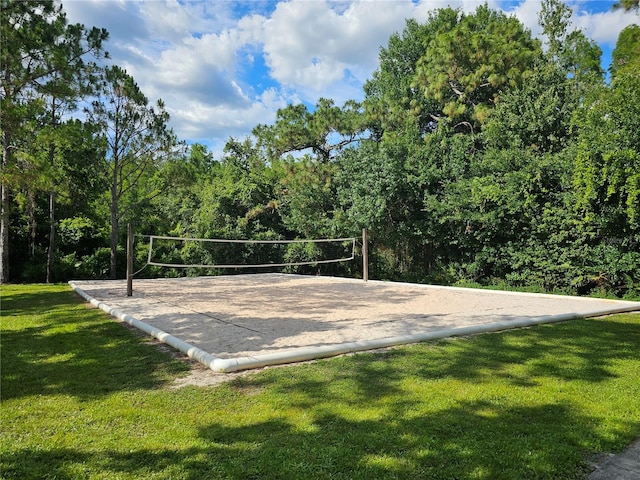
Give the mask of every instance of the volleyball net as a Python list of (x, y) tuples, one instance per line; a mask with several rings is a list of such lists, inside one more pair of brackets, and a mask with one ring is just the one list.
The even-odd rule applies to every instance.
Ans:
[(297, 267), (311, 265), (345, 262), (353, 260), (356, 254), (357, 237), (321, 239), (271, 240), (272, 239), (258, 240), (218, 239), (149, 235), (142, 235), (149, 240), (147, 265), (159, 267), (181, 269), (232, 269)]

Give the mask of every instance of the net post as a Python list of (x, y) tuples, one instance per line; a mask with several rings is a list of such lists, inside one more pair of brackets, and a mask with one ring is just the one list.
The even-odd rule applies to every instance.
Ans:
[(127, 296), (131, 297), (133, 293), (132, 280), (133, 282), (133, 228), (131, 223), (128, 223), (127, 234)]
[(362, 232), (362, 245), (363, 267), (363, 279), (366, 283), (368, 280), (368, 256), (367, 233), (367, 229), (363, 227)]

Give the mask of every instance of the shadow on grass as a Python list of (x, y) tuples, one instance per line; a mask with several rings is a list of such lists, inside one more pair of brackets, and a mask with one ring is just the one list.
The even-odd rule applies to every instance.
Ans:
[[(425, 478), (448, 479), (572, 479), (585, 478), (591, 468), (584, 456), (585, 444), (607, 444), (606, 439), (598, 438), (591, 426), (595, 420), (575, 411), (569, 406), (550, 403), (533, 407), (513, 407), (498, 411), (487, 401), (468, 401), (427, 416), (404, 415), (383, 420), (355, 420), (328, 413), (314, 415), (310, 428), (302, 429), (280, 417), (247, 425), (232, 426), (215, 423), (200, 428), (198, 442), (187, 448), (140, 449), (133, 451), (101, 451), (97, 453), (70, 449), (29, 449), (3, 455), (3, 472), (6, 479), (77, 478), (82, 471), (100, 472), (102, 476), (148, 478), (177, 478), (193, 480), (207, 478), (244, 479), (304, 479), (319, 478), (370, 479), (405, 479)], [(625, 434), (640, 428), (638, 423), (625, 426)], [(412, 408), (411, 401), (405, 407)]]
[[(13, 286), (3, 287), (4, 292), (1, 297), (0, 304), (3, 317), (9, 317), (15, 315), (33, 315), (43, 313), (43, 310), (47, 310), (53, 305), (63, 305), (71, 302), (80, 303), (79, 297), (70, 294), (68, 287), (60, 285), (45, 285), (36, 284), (27, 286)], [(26, 293), (22, 292), (25, 288), (29, 288), (30, 292)], [(12, 292), (17, 288), (21, 289), (19, 293)]]
[(534, 387), (547, 378), (570, 382), (576, 380), (592, 383), (601, 383), (616, 377), (615, 366), (622, 360), (640, 361), (640, 321), (618, 321), (616, 316), (605, 319), (574, 320), (563, 323), (475, 336), (471, 338), (455, 338), (415, 345), (409, 345), (381, 352), (360, 354), (318, 361), (318, 369), (326, 362), (332, 362), (332, 368), (323, 369), (315, 375), (307, 374), (297, 378), (275, 370), (271, 373), (239, 380), (249, 389), (267, 387), (284, 394), (295, 391), (303, 391), (307, 394), (293, 401), (301, 408), (310, 405), (317, 399), (334, 395), (340, 382), (349, 382), (351, 388), (340, 390), (351, 401), (360, 401), (373, 397), (395, 394), (401, 391), (400, 381), (420, 382), (441, 379), (455, 379), (467, 382), (479, 382), (487, 378), (500, 378), (508, 385), (523, 387)]
[[(548, 325), (522, 330), (478, 337), (471, 346), (469, 342), (457, 342), (454, 354), (442, 359), (439, 366), (423, 365), (421, 374), (425, 376), (454, 376), (472, 380), (481, 378), (487, 372), (502, 377), (516, 385), (526, 386), (537, 385), (540, 378), (553, 378), (565, 381), (577, 380), (594, 383), (600, 383), (616, 376), (613, 367), (621, 360), (640, 360), (640, 323), (598, 319), (569, 321), (557, 326)], [(521, 364), (520, 372), (506, 372), (504, 365)]]
[[(12, 448), (2, 453), (2, 475), (8, 479), (108, 477), (162, 478), (291, 479), (331, 478), (356, 479), (426, 478), (447, 479), (584, 479), (589, 471), (588, 454), (620, 448), (640, 431), (638, 416), (623, 420), (581, 407), (569, 397), (546, 395), (537, 387), (549, 379), (577, 383), (575, 396), (591, 390), (579, 388), (582, 384), (604, 386), (620, 374), (619, 364), (636, 365), (640, 358), (640, 323), (610, 318), (587, 320), (395, 349), (380, 353), (337, 358), (291, 368), (270, 369), (254, 375), (239, 377), (228, 386), (231, 404), (249, 411), (235, 423), (224, 419), (214, 403), (207, 418), (186, 414), (192, 423), (185, 425), (185, 432), (194, 431), (193, 438), (167, 436), (167, 447), (151, 449), (129, 443), (118, 449), (116, 424), (108, 449), (88, 443), (82, 448)], [(152, 388), (162, 384), (161, 373), (184, 367), (151, 348), (141, 348), (137, 337), (98, 311), (85, 311), (83, 305), (52, 307), (51, 318), (18, 331), (2, 331), (3, 398), (52, 392), (92, 398), (123, 389)], [(473, 385), (494, 379), (519, 393), (511, 397), (508, 389), (480, 390), (474, 398), (459, 394), (450, 400), (439, 390), (439, 379), (453, 379), (454, 388), (470, 389)], [(431, 407), (429, 395), (439, 396), (438, 407)], [(607, 398), (595, 405), (607, 410)], [(635, 379), (624, 384), (632, 392)]]
[(48, 395), (63, 394), (86, 398), (92, 398), (118, 391), (155, 388), (163, 385), (168, 377), (189, 368), (186, 364), (176, 361), (149, 345), (145, 345), (140, 337), (114, 321), (97, 309), (88, 310), (84, 303), (70, 291), (44, 291), (31, 294), (2, 295), (3, 329), (1, 338), (2, 386), (2, 400), (32, 395)]
[[(427, 378), (442, 377), (453, 377), (468, 380), (477, 380), (488, 374), (500, 376), (516, 385), (528, 386), (537, 384), (539, 378), (551, 377), (566, 381), (578, 380), (599, 383), (616, 376), (612, 367), (621, 360), (640, 360), (640, 323), (617, 321), (613, 319), (572, 320), (558, 325), (546, 325), (506, 332), (477, 336), (472, 342), (456, 340), (443, 341), (450, 348), (438, 350), (436, 361), (428, 364), (421, 362), (420, 375)], [(518, 373), (507, 367), (514, 364), (522, 365)]]

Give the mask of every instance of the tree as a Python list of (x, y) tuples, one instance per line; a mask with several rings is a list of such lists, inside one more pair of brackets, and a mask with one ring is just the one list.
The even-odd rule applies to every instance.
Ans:
[(482, 157), (482, 137), (478, 134), (486, 125), (494, 110), (509, 93), (527, 84), (542, 56), (540, 45), (518, 21), (483, 6), (470, 15), (447, 7), (434, 12), (423, 26), (409, 20), (402, 34), (392, 36), (387, 47), (381, 50), (379, 68), (365, 85), (365, 108), (377, 145), (364, 142), (339, 157), (341, 167), (339, 191), (347, 219), (371, 229), (375, 244), (372, 253), (388, 276), (402, 275), (406, 278), (446, 281), (451, 276), (450, 266), (471, 265), (486, 238), (495, 238), (488, 231), (499, 223), (487, 224), (494, 212), (481, 211), (470, 197), (477, 187), (471, 175), (473, 165)]
[(159, 193), (157, 190), (139, 195), (138, 187), (144, 186), (144, 180), (160, 163), (173, 153), (178, 142), (172, 130), (168, 128), (169, 114), (165, 111), (163, 102), (159, 99), (155, 107), (149, 106), (148, 100), (130, 75), (118, 66), (105, 68), (100, 94), (87, 111), (89, 121), (99, 126), (106, 150), (106, 173), (109, 179), (109, 210), (111, 230), (110, 278), (117, 278), (117, 249), (120, 220), (137, 204)]
[(425, 97), (435, 99), (440, 103), (442, 115), (450, 119), (457, 131), (475, 132), (484, 124), (503, 91), (519, 86), (526, 78), (540, 55), (540, 45), (515, 17), (509, 17), (484, 5), (479, 7), (473, 14), (460, 13), (456, 24), (451, 28), (440, 30), (427, 40), (425, 54), (419, 59), (412, 87), (421, 90)]
[(344, 222), (349, 226), (348, 231), (354, 232), (364, 228), (368, 229), (374, 246), (371, 250), (372, 268), (376, 275), (391, 278), (399, 272), (408, 273), (411, 263), (410, 235), (411, 223), (417, 220), (415, 215), (421, 205), (415, 203), (414, 189), (415, 183), (409, 180), (405, 165), (405, 159), (408, 153), (406, 146), (400, 142), (382, 145), (371, 141), (362, 143), (357, 149), (349, 149), (342, 153), (338, 159), (340, 169), (336, 176), (337, 193), (341, 208), (344, 212)]
[(104, 247), (107, 238), (104, 234), (106, 223), (97, 213), (95, 207), (108, 187), (104, 173), (104, 146), (96, 134), (95, 125), (75, 119), (65, 121), (51, 129), (56, 163), (52, 166), (49, 160), (51, 142), (42, 139), (42, 151), (51, 170), (50, 182), (54, 185), (49, 191), (49, 211), (51, 219), (51, 191), (55, 196), (55, 258), (51, 258), (51, 240), (47, 254), (46, 273), (49, 281), (59, 281), (72, 275), (76, 278), (97, 275), (87, 270), (86, 265), (90, 264), (97, 250)]
[(42, 95), (56, 94), (60, 98), (68, 99), (75, 93), (65, 89), (66, 82), (81, 77), (86, 71), (85, 55), (90, 54), (97, 56), (103, 55), (102, 44), (108, 37), (106, 30), (94, 28), (89, 30), (79, 24), (69, 26), (61, 5), (45, 0), (29, 2), (3, 0), (0, 9), (2, 83), (0, 104), (3, 151), (2, 158), (2, 170), (0, 234), (0, 282), (9, 281), (9, 237), (11, 198), (10, 191), (20, 180), (15, 163), (17, 154), (23, 149), (24, 127), (42, 111)]
[(640, 98), (640, 72), (634, 69), (623, 70), (616, 73), (610, 85), (596, 89), (585, 98), (584, 105), (575, 114), (573, 120), (577, 132), (577, 140), (573, 184), (576, 200), (574, 210), (581, 220), (576, 224), (585, 235), (583, 259), (585, 263), (585, 270), (581, 278), (582, 283), (598, 286), (601, 290), (610, 289), (619, 294), (629, 291), (638, 294), (640, 282), (640, 253), (638, 249), (640, 242), (640, 105), (631, 99)]
[[(90, 124), (71, 119), (55, 124), (49, 124), (50, 117), (44, 110), (46, 125), (41, 121), (36, 122), (30, 132), (31, 141), (25, 143), (16, 154), (15, 165), (19, 170), (19, 181), (13, 183), (14, 206), (12, 220), (14, 246), (11, 257), (11, 263), (20, 273), (20, 280), (54, 281), (61, 278), (62, 273), (55, 270), (61, 266), (57, 260), (59, 251), (57, 240), (57, 223), (67, 215), (73, 216), (91, 215), (92, 201), (104, 191), (104, 175), (98, 155), (101, 147), (94, 141), (94, 132)], [(24, 234), (24, 214), (28, 217), (29, 227), (29, 257), (20, 254), (20, 241)]]
[(613, 6), (614, 9), (619, 9), (621, 8), (628, 11), (633, 10), (639, 10), (640, 8), (640, 0), (619, 0), (621, 1), (615, 3)]
[(408, 19), (401, 35), (396, 33), (390, 37), (387, 47), (381, 48), (379, 56), (379, 66), (371, 78), (364, 83), (365, 98), (364, 106), (369, 125), (376, 139), (381, 140), (383, 136), (404, 134), (420, 137), (433, 129), (441, 108), (437, 101), (424, 95), (422, 91), (413, 85), (415, 75), (419, 60), (425, 55), (427, 42), (438, 32), (453, 28), (458, 22), (458, 12), (450, 7), (431, 13), (427, 22), (421, 25), (415, 19)]
[(549, 60), (563, 69), (572, 80), (577, 89), (583, 91), (589, 85), (603, 82), (603, 72), (600, 62), (602, 52), (600, 48), (594, 41), (588, 39), (581, 30), (569, 30), (572, 11), (568, 6), (559, 0), (544, 0), (539, 15), (539, 23), (543, 29), (548, 49), (546, 53)]
[(167, 163), (161, 168), (159, 175), (171, 179), (172, 188), (164, 190), (162, 195), (156, 197), (151, 203), (153, 204), (137, 225), (138, 229), (149, 234), (187, 236), (202, 236), (201, 232), (196, 231), (196, 212), (201, 206), (201, 193), (207, 183), (216, 173), (218, 162), (214, 161), (213, 156), (204, 145), (196, 143), (191, 145), (187, 156)]
[(579, 98), (563, 70), (554, 63), (540, 65), (535, 69), (529, 80), (518, 88), (505, 93), (485, 127), (483, 134), (484, 144), (490, 148), (521, 150), (532, 150), (539, 153), (552, 152), (559, 152), (567, 147), (572, 137), (571, 130), (571, 118), (579, 102)]
[(619, 35), (615, 48), (612, 53), (612, 62), (609, 70), (614, 79), (619, 72), (628, 71), (640, 71), (640, 25), (630, 25), (623, 29)]
[(317, 103), (314, 111), (310, 112), (304, 104), (290, 105), (283, 109), (279, 109), (274, 126), (259, 125), (252, 132), (267, 149), (271, 158), (277, 158), (286, 153), (310, 149), (321, 161), (326, 162), (340, 149), (359, 140), (359, 135), (365, 130), (359, 104), (354, 101), (348, 101), (342, 108), (335, 106), (333, 100), (321, 98)]
[(538, 16), (538, 22), (542, 29), (543, 34), (546, 38), (547, 52), (547, 56), (557, 62), (565, 49), (564, 42), (570, 22), (572, 11), (566, 4), (559, 0), (543, 0), (541, 4), (541, 10)]
[(626, 237), (626, 241), (635, 242), (632, 237), (640, 235), (640, 103), (630, 100), (640, 98), (640, 71), (618, 73), (611, 86), (594, 92), (582, 108), (575, 114), (574, 123), (579, 130), (574, 183), (578, 194), (578, 207), (587, 221), (599, 221), (602, 235), (620, 238)]
[[(40, 92), (45, 108), (41, 121), (42, 141), (47, 147), (47, 153), (48, 163), (52, 171), (58, 170), (55, 165), (65, 159), (58, 158), (57, 151), (60, 144), (65, 144), (67, 140), (65, 130), (60, 128), (63, 116), (71, 111), (76, 110), (78, 100), (90, 94), (93, 90), (96, 79), (94, 74), (98, 69), (94, 63), (84, 64), (81, 59), (74, 68), (62, 65), (41, 87)], [(49, 190), (49, 243), (47, 251), (46, 280), (50, 284), (53, 280), (56, 249), (56, 217), (55, 213), (58, 184), (61, 180), (60, 175), (54, 175), (55, 181), (51, 183)], [(75, 34), (82, 33), (76, 25)], [(70, 48), (80, 48), (76, 41), (75, 47), (70, 44)]]

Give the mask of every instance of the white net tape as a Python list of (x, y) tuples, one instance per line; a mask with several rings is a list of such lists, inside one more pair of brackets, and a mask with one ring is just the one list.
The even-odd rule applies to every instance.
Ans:
[[(172, 268), (225, 268), (229, 269), (250, 268), (260, 268), (277, 267), (298, 266), (333, 263), (348, 261), (355, 259), (356, 237), (345, 238), (323, 239), (281, 240), (259, 240), (211, 239), (187, 237), (173, 237), (169, 236), (145, 235), (149, 240), (149, 247), (147, 265)], [(154, 240), (164, 240), (188, 242), (246, 244), (295, 244), (312, 243), (316, 244), (323, 243), (342, 243), (351, 242), (351, 248), (350, 255), (337, 258), (318, 260), (311, 260), (288, 262), (247, 264), (220, 264), (216, 263), (210, 264), (197, 264), (171, 263), (159, 262), (152, 259), (153, 255), (153, 246)]]

